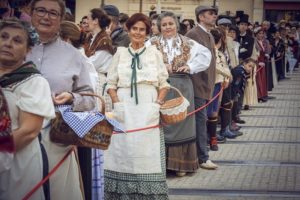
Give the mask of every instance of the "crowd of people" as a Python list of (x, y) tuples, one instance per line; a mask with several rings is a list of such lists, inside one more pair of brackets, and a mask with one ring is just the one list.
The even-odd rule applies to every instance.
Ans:
[(85, 147), (77, 147), (49, 179), (31, 195), (30, 199), (105, 199), (109, 200), (124, 199), (168, 199), (167, 174), (173, 174), (181, 178), (188, 173), (194, 173), (200, 168), (211, 170), (216, 170), (219, 166), (209, 159), (209, 151), (222, 151), (220, 144), (242, 135), (240, 124), (247, 123), (239, 117), (241, 113), (252, 108), (251, 106), (268, 101), (272, 97), (267, 94), (278, 82), (287, 78), (288, 73), (292, 73), (299, 61), (300, 24), (291, 24), (285, 21), (273, 24), (267, 21), (251, 24), (248, 15), (241, 11), (237, 11), (235, 16), (218, 15), (218, 10), (214, 7), (200, 5), (195, 8), (195, 20), (187, 19), (179, 20), (175, 13), (166, 11), (159, 14), (151, 13), (151, 17), (141, 13), (136, 13), (130, 16), (120, 12), (115, 4), (92, 9), (83, 17), (79, 24), (69, 21), (74, 18), (66, 15), (66, 8), (63, 0), (34, 0), (21, 2), (18, 8), (13, 9), (8, 1), (1, 1), (0, 44), (0, 200), (23, 199), (37, 183), (41, 181), (74, 146), (53, 143), (49, 136), (51, 129), (50, 121), (55, 117), (55, 105), (70, 105), (73, 111), (92, 111), (100, 108), (92, 96), (84, 96), (80, 93), (96, 93), (104, 98), (106, 110), (128, 131), (160, 124), (160, 107), (168, 100), (176, 98), (177, 94), (172, 88), (177, 88), (186, 99), (182, 106), (186, 106), (188, 112), (200, 109), (195, 115), (191, 115), (181, 122), (133, 132), (113, 135), (108, 150), (93, 149)]

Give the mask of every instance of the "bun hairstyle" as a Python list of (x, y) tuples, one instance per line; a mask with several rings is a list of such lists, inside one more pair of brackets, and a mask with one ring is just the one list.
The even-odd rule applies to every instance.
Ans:
[(172, 12), (166, 11), (168, 12), (164, 12), (160, 14), (157, 20), (157, 26), (160, 32), (161, 32), (161, 23), (162, 19), (166, 17), (170, 17), (174, 19), (176, 26), (177, 31), (179, 31), (180, 26), (177, 16)]
[(133, 25), (140, 21), (144, 23), (146, 27), (146, 34), (149, 34), (150, 32), (151, 27), (150, 22), (150, 18), (145, 15), (141, 13), (137, 13), (133, 14), (127, 21), (125, 25), (129, 31)]
[(90, 11), (91, 15), (91, 16), (93, 20), (98, 19), (99, 27), (102, 29), (104, 29), (110, 25), (111, 21), (110, 17), (107, 15), (105, 11), (99, 8), (95, 8)]
[(224, 52), (226, 48), (226, 44), (225, 42), (226, 38), (226, 34), (224, 30), (222, 28), (218, 27), (216, 28), (211, 30), (210, 32), (212, 35), (214, 39), (215, 43), (216, 44), (220, 42), (221, 40), (221, 46), (219, 50), (223, 52)]
[(76, 24), (70, 21), (63, 21), (60, 26), (60, 36), (63, 40), (67, 40), (69, 39), (74, 47), (77, 48), (78, 48), (82, 45), (84, 36), (84, 34)]

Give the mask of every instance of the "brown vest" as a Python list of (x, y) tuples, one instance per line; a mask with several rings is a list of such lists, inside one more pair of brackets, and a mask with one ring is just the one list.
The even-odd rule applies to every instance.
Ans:
[(212, 95), (215, 82), (216, 70), (216, 57), (215, 53), (214, 46), (215, 45), (214, 40), (211, 34), (209, 34), (197, 25), (191, 30), (186, 34), (186, 36), (194, 40), (200, 44), (206, 47), (210, 50), (212, 55), (212, 59), (209, 68), (204, 71), (197, 73), (192, 75), (192, 80), (194, 88), (194, 96), (200, 98), (208, 100), (212, 98)]

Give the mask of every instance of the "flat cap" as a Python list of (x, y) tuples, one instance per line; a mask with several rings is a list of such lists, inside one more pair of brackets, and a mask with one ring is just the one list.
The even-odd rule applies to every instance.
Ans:
[(217, 21), (217, 25), (230, 24), (231, 25), (232, 24), (231, 20), (230, 20), (226, 18), (222, 18)]
[(105, 5), (104, 4), (103, 9), (108, 15), (113, 16), (119, 17), (119, 13), (120, 14), (119, 10), (116, 6), (112, 5)]
[(196, 6), (195, 13), (197, 17), (200, 13), (210, 10), (215, 11), (217, 13), (218, 12), (217, 8), (210, 6), (198, 6), (197, 8)]

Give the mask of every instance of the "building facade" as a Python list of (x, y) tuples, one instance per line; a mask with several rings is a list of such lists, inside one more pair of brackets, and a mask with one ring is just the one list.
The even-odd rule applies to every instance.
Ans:
[[(155, 11), (161, 9), (161, 11), (172, 11), (181, 19), (189, 18), (190, 19), (195, 19), (194, 9), (199, 5), (216, 5), (219, 10), (219, 14), (226, 14), (234, 16), (237, 10), (244, 10), (245, 13), (249, 15), (249, 20), (253, 22), (257, 21), (260, 22), (266, 18), (275, 19), (274, 14), (276, 17), (276, 10), (286, 13), (286, 9), (294, 9), (289, 11), (292, 16), (296, 16), (297, 9), (300, 10), (300, 0), (289, 0), (291, 1), (283, 0), (76, 0), (75, 19), (77, 23), (81, 20), (81, 17), (88, 14), (90, 9), (101, 6), (101, 4), (112, 4), (117, 6), (121, 12), (128, 13), (126, 14), (132, 15), (132, 14), (140, 11), (147, 15), (152, 11)], [(285, 17), (286, 14), (279, 15)], [(277, 5), (274, 7), (275, 3)]]

